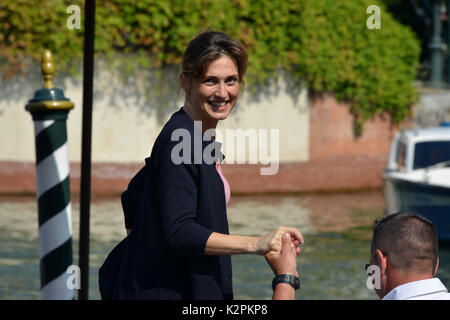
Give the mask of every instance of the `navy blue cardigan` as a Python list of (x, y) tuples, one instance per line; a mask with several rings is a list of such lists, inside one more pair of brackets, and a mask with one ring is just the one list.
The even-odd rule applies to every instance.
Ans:
[[(200, 140), (203, 135), (184, 110), (180, 108), (167, 122), (156, 140), (152, 150), (151, 157), (146, 159), (146, 164), (131, 181), (126, 192), (122, 196), (122, 203), (125, 215), (125, 224), (127, 228), (131, 227), (132, 232), (112, 250), (99, 271), (99, 286), (102, 299), (233, 299), (231, 256), (216, 256), (204, 254), (206, 243), (212, 232), (229, 234), (225, 200), (224, 185), (215, 167), (215, 161), (197, 163), (199, 158), (194, 159), (194, 149), (198, 157), (201, 145), (201, 152), (211, 155), (216, 159), (224, 156), (220, 152), (220, 144), (216, 142), (204, 141), (194, 146), (194, 131), (200, 132)], [(181, 141), (172, 141), (172, 133), (177, 129), (185, 129), (185, 133), (189, 132), (191, 141), (182, 145), (192, 147), (187, 161), (177, 165), (172, 159), (172, 151), (175, 147), (180, 156), (185, 156), (186, 148), (180, 152)]]

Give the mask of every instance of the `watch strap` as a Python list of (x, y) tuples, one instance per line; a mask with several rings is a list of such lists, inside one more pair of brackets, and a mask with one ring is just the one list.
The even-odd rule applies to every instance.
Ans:
[(285, 283), (289, 284), (296, 290), (300, 288), (300, 282), (299, 278), (293, 275), (287, 274), (281, 274), (273, 278), (272, 285), (272, 289), (275, 290), (275, 286), (279, 283)]

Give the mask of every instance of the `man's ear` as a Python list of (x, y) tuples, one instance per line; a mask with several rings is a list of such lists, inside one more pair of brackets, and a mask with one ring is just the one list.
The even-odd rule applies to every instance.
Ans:
[(387, 255), (384, 255), (382, 251), (378, 249), (376, 249), (375, 252), (375, 257), (377, 265), (380, 267), (380, 275), (382, 276), (386, 274), (386, 273), (389, 269), (389, 263), (387, 257)]
[(439, 257), (437, 257), (435, 269), (433, 274), (433, 278), (436, 274), (439, 266)]

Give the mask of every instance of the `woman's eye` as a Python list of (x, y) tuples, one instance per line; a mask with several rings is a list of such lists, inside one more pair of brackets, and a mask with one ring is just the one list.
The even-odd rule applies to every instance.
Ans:
[(233, 77), (229, 78), (228, 78), (226, 82), (230, 84), (235, 84), (237, 82), (237, 78)]
[(209, 85), (213, 85), (217, 82), (213, 79), (206, 79), (205, 81), (204, 79), (204, 84)]

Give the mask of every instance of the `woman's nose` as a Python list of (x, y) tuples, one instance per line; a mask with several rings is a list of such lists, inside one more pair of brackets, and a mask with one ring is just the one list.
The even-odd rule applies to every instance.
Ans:
[(220, 83), (217, 88), (216, 92), (215, 93), (216, 97), (223, 99), (226, 99), (228, 95), (228, 93), (226, 89), (226, 85), (224, 83)]

